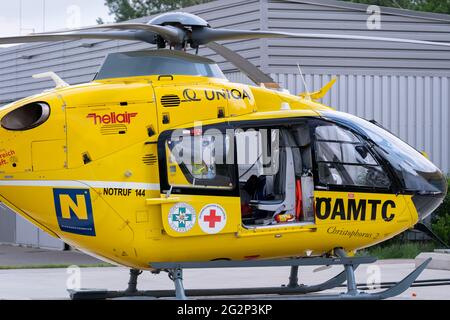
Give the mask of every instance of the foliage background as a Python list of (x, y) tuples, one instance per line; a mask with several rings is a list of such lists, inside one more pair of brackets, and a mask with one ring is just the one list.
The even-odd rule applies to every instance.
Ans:
[[(105, 5), (108, 7), (110, 15), (113, 15), (116, 22), (120, 22), (138, 18), (152, 15), (158, 13), (165, 12), (212, 1), (213, 0), (105, 0)], [(98, 23), (104, 23), (99, 18)]]
[[(115, 21), (118, 22), (134, 19), (159, 13), (208, 2), (213, 0), (105, 0), (105, 4), (109, 9), (110, 14), (114, 17)], [(342, 0), (344, 1), (391, 7), (415, 10), (450, 14), (450, 0)], [(104, 23), (100, 18), (97, 22)]]
[(450, 0), (343, 0), (345, 1), (375, 5), (391, 7), (421, 11), (425, 11), (429, 12), (450, 14)]
[(432, 223), (432, 228), (435, 233), (443, 240), (448, 244), (450, 244), (450, 177), (448, 181), (449, 191), (442, 205), (436, 210)]

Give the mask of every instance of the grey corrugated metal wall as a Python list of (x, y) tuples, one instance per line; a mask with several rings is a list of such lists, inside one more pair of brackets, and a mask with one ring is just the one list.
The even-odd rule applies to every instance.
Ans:
[[(450, 48), (412, 44), (354, 40), (311, 39), (299, 38), (297, 39), (276, 39), (266, 40), (263, 61), (270, 73), (293, 73), (293, 67), (299, 62), (309, 74), (326, 74), (330, 72), (335, 74), (412, 75), (450, 76)], [(321, 0), (315, 1), (303, 1), (299, 0), (283, 1), (276, 1), (270, 0), (267, 4), (268, 15), (265, 23), (270, 30), (310, 33), (317, 33), (346, 34), (450, 42), (450, 16), (437, 15), (432, 17), (416, 12), (386, 8), (382, 9), (381, 30), (368, 30), (367, 25), (368, 15), (366, 5), (356, 4), (346, 2)]]
[(15, 215), (10, 213), (9, 209), (7, 208), (2, 204), (0, 204), (0, 243), (14, 243), (16, 240), (16, 217)]
[[(301, 63), (309, 90), (317, 90), (335, 76), (339, 81), (323, 101), (336, 109), (376, 120), (418, 149), (426, 151), (434, 162), (446, 172), (450, 172), (450, 150), (448, 146), (450, 118), (449, 107), (450, 49), (407, 44), (381, 43), (366, 41), (351, 41), (308, 39), (265, 39), (246, 41), (229, 41), (223, 43), (269, 73), (278, 82), (293, 93), (305, 91), (295, 64)], [(212, 26), (255, 30), (264, 29), (300, 32), (354, 34), (450, 42), (450, 16), (415, 12), (389, 8), (382, 8), (382, 30), (368, 31), (366, 23), (368, 16), (365, 5), (331, 0), (295, 0), (285, 1), (263, 0), (220, 0), (184, 9), (206, 19)], [(72, 85), (90, 81), (107, 53), (118, 51), (129, 51), (149, 48), (146, 44), (122, 41), (85, 40), (59, 43), (26, 45), (0, 50), (0, 104), (36, 93), (53, 86), (52, 82), (32, 79), (33, 74), (51, 70), (56, 72)], [(249, 79), (208, 49), (202, 49), (199, 53), (217, 61), (231, 81), (250, 83)], [(19, 219), (16, 238), (20, 241), (39, 243), (39, 232), (29, 231), (22, 223), (26, 223)], [(92, 48), (79, 47), (84, 43), (96, 44)], [(5, 220), (0, 217), (0, 225)], [(137, 21), (149, 21), (145, 18)]]
[[(107, 53), (121, 51), (130, 51), (150, 48), (148, 44), (125, 41), (82, 40), (84, 41), (72, 41), (55, 43), (31, 44), (10, 48), (0, 51), (0, 104), (40, 92), (53, 86), (51, 81), (33, 79), (31, 75), (51, 70), (56, 72), (70, 84), (76, 84), (91, 81)], [(217, 27), (252, 29), (257, 29), (261, 28), (259, 19), (260, 13), (258, 0), (243, 1), (239, 0), (223, 0), (189, 8), (185, 10), (200, 15)], [(255, 64), (260, 66), (260, 53), (259, 40), (243, 41), (233, 43), (231, 47)], [(221, 63), (221, 67), (225, 72), (234, 69), (230, 63)], [(96, 44), (90, 48), (80, 47), (81, 44)], [(137, 21), (149, 21), (148, 17)], [(218, 62), (224, 62), (221, 57)]]
[(22, 245), (44, 248), (64, 250), (64, 244), (60, 241), (52, 237), (38, 228), (37, 228), (21, 217), (12, 213), (10, 209), (3, 204), (0, 204), (0, 243), (12, 243)]
[(20, 216), (16, 216), (16, 236), (15, 243), (17, 244), (37, 247), (44, 248), (64, 250), (64, 244), (59, 240), (54, 238), (46, 233), (40, 229), (36, 227)]
[[(450, 116), (449, 112), (450, 104), (449, 96), (450, 88), (450, 77), (378, 75), (330, 74), (304, 74), (307, 90), (299, 74), (285, 73), (271, 73), (273, 79), (294, 94), (307, 91), (317, 91), (334, 78), (338, 80), (329, 93), (321, 102), (338, 110), (356, 115), (369, 120), (373, 119), (380, 123), (403, 140), (420, 150), (426, 152), (434, 163), (438, 165), (444, 172), (450, 173), (450, 148), (449, 144), (450, 134)], [(250, 83), (249, 79), (240, 73), (234, 72), (227, 75), (230, 80), (238, 82)]]
[[(449, 77), (411, 76), (404, 76), (352, 75), (306, 74), (305, 78), (308, 85), (308, 90), (313, 91), (318, 90), (333, 78), (337, 78), (337, 83), (327, 96), (323, 99), (323, 103), (329, 105), (338, 110), (351, 113), (370, 120), (375, 119), (395, 134), (419, 150), (427, 152), (433, 162), (446, 172), (450, 172), (449, 123), (449, 100), (450, 84)], [(292, 92), (297, 93), (306, 91), (299, 75), (287, 74), (272, 74), (274, 79)]]
[[(384, 43), (365, 41), (297, 39), (273, 39), (265, 42), (267, 55), (262, 57), (263, 64), (276, 80), (293, 93), (304, 92), (305, 88), (295, 67), (297, 63), (301, 63), (309, 90), (318, 90), (333, 77), (337, 78), (337, 83), (323, 102), (339, 110), (352, 113), (367, 119), (375, 119), (408, 143), (420, 150), (426, 151), (432, 160), (445, 172), (450, 173), (450, 162), (449, 133), (450, 117), (449, 108), (450, 48), (410, 44)], [(270, 29), (297, 32), (351, 34), (450, 42), (450, 16), (421, 13), (388, 8), (382, 9), (381, 30), (367, 31), (367, 6), (363, 5), (329, 0), (315, 1), (270, 1), (266, 4), (268, 8), (267, 23)]]

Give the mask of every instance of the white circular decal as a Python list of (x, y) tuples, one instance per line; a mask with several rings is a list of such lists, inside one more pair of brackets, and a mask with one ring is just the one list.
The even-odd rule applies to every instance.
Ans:
[(206, 233), (210, 234), (214, 234), (218, 233), (223, 230), (226, 225), (227, 219), (225, 211), (221, 206), (215, 204), (211, 204), (204, 207), (201, 211), (199, 217), (199, 225), (202, 230)]
[(187, 232), (192, 229), (195, 224), (196, 220), (196, 213), (193, 207), (186, 203), (178, 203), (172, 207), (169, 212), (168, 219), (169, 224), (171, 228), (177, 232), (183, 233)]

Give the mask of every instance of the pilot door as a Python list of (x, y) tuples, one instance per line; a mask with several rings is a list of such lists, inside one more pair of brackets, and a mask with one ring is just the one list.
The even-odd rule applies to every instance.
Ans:
[(294, 125), (286, 126), (282, 124), (260, 127), (256, 129), (242, 127), (236, 131), (237, 164), (238, 168), (241, 203), (242, 224), (244, 229), (264, 231), (274, 228), (299, 227), (305, 227), (314, 225), (314, 179), (312, 171), (310, 131), (307, 122)]
[[(316, 215), (317, 223), (322, 225), (333, 224), (359, 226), (359, 232), (371, 225), (379, 229), (378, 221), (386, 224), (385, 231), (390, 223), (392, 227), (394, 218), (402, 216), (407, 210), (403, 198), (398, 196), (394, 191), (395, 186), (392, 178), (382, 159), (377, 156), (372, 145), (356, 132), (346, 127), (328, 120), (320, 119), (310, 120), (310, 126), (313, 138), (314, 160), (314, 173), (316, 188)], [(381, 235), (375, 232), (366, 233), (376, 241)]]
[(240, 220), (240, 206), (239, 189), (234, 162), (233, 133), (225, 126), (211, 126), (213, 127), (189, 128), (165, 132), (161, 134), (158, 144), (159, 161), (161, 185), (161, 198), (148, 200), (150, 205), (160, 205), (164, 230), (169, 236), (178, 237), (202, 236), (212, 234), (236, 233)]

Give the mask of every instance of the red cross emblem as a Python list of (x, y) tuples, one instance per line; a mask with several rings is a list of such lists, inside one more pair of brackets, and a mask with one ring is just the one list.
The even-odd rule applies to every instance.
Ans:
[(217, 223), (222, 221), (222, 217), (220, 216), (216, 216), (216, 211), (215, 209), (211, 209), (209, 215), (205, 215), (204, 217), (204, 221), (209, 223), (209, 227), (211, 228), (215, 228)]

